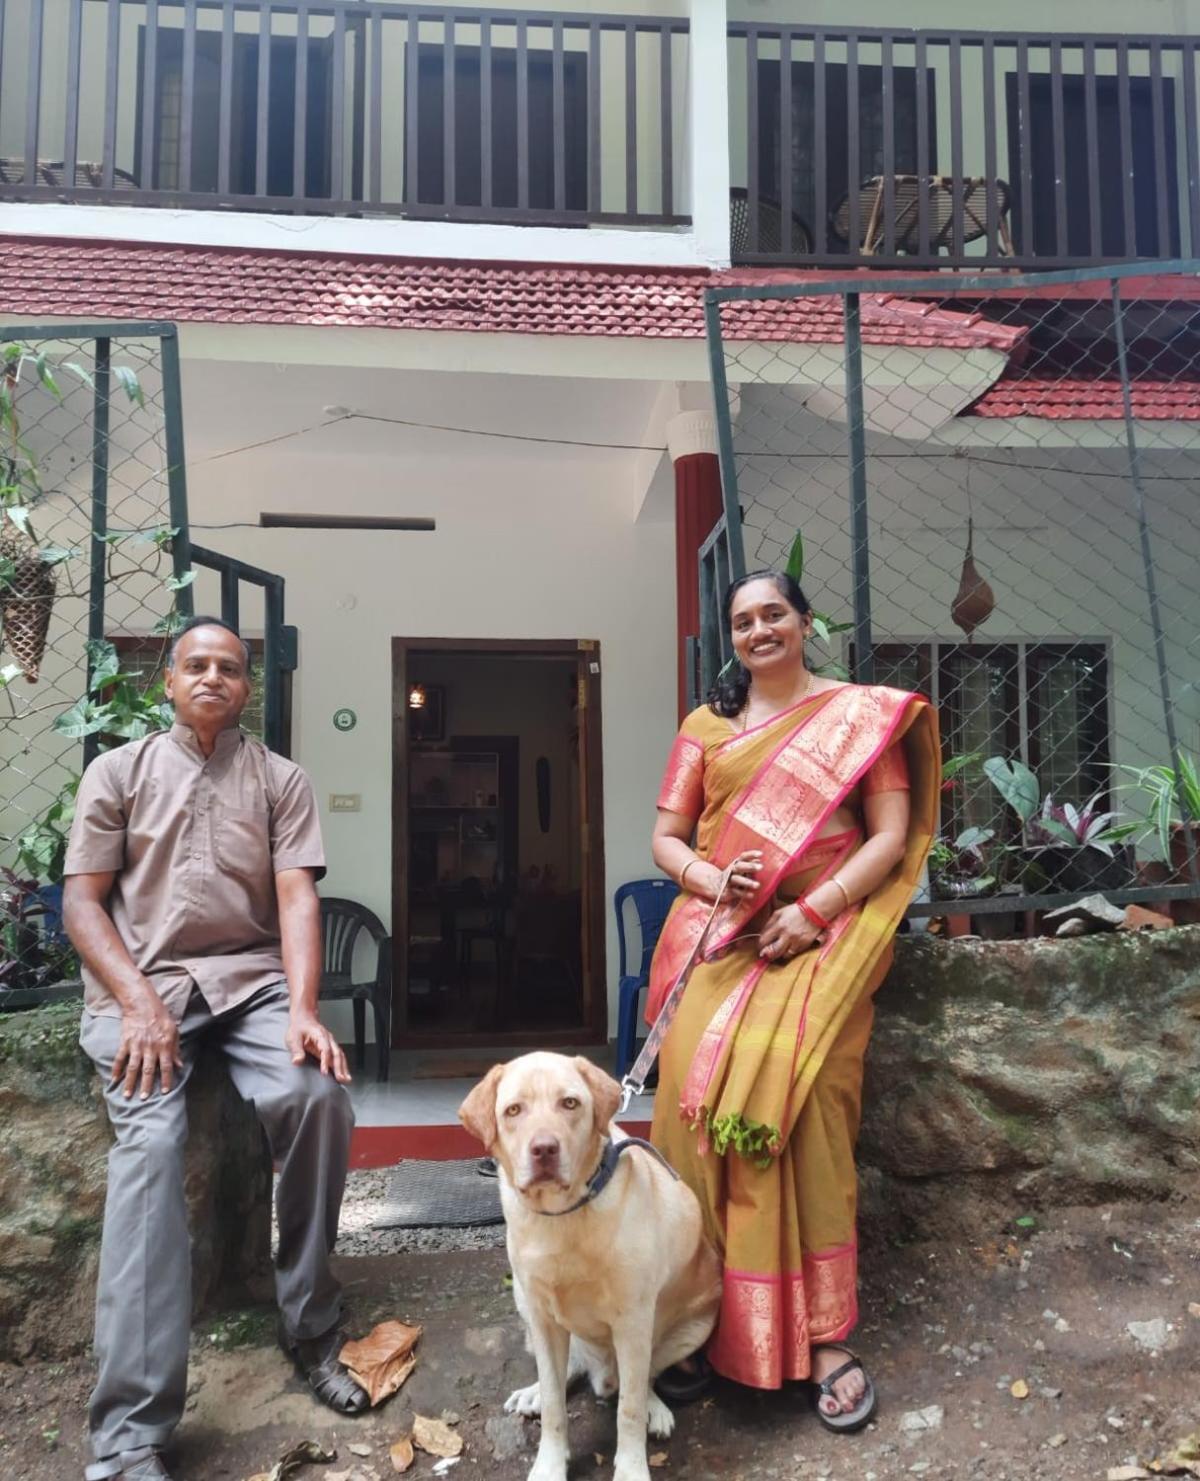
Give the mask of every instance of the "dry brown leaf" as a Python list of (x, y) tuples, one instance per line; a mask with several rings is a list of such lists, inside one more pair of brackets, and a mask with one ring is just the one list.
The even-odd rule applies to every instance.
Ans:
[(406, 1472), (413, 1464), (415, 1456), (412, 1437), (405, 1435), (391, 1445), (389, 1452), (393, 1469), (400, 1473)]
[(1027, 1399), (1030, 1391), (1027, 1382), (1023, 1379), (1018, 1379), (1010, 1386), (1010, 1392), (1013, 1397), (1019, 1400)]
[(1188, 1309), (1189, 1314), (1194, 1317), (1200, 1318), (1200, 1302), (1189, 1302)]
[(299, 1443), (284, 1453), (269, 1472), (256, 1474), (248, 1481), (284, 1481), (308, 1461), (327, 1462), (336, 1459), (336, 1451), (326, 1449), (316, 1441), (308, 1440)]
[(649, 1466), (653, 1468), (658, 1468), (665, 1467), (668, 1463), (669, 1457), (667, 1452), (657, 1452), (649, 1456), (648, 1461)]
[(410, 1326), (398, 1321), (386, 1321), (377, 1325), (365, 1338), (345, 1343), (339, 1355), (340, 1360), (368, 1395), (373, 1408), (397, 1391), (416, 1367), (416, 1360), (413, 1351), (424, 1330), (419, 1326)]
[(429, 1454), (443, 1459), (457, 1457), (462, 1453), (464, 1443), (461, 1436), (453, 1431), (444, 1421), (416, 1415), (414, 1419), (412, 1437), (414, 1444), (419, 1448)]

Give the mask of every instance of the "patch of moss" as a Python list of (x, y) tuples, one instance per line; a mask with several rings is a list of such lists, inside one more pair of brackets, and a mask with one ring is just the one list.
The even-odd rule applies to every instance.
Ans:
[(275, 1336), (276, 1313), (273, 1307), (264, 1306), (224, 1313), (212, 1321), (203, 1331), (201, 1340), (223, 1352), (244, 1347), (271, 1346)]
[(0, 1065), (74, 1073), (79, 1069), (81, 1057), (78, 1041), (82, 1008), (78, 1001), (69, 1001), (26, 1011), (0, 1015)]

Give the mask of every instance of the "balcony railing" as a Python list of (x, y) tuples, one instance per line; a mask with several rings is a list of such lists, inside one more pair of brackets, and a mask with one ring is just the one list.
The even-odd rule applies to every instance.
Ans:
[(1140, 258), (1167, 258), (1200, 251), (1200, 120), (1197, 109), (1197, 42), (1190, 38), (892, 30), (737, 23), (730, 27), (731, 125), (735, 260), (750, 263), (1002, 267), (1091, 264)]
[(369, 3), (358, 0), (26, 0), (6, 6), (0, 2), (0, 199), (584, 225), (592, 222), (674, 226), (688, 220), (677, 211), (686, 126), (687, 22), (681, 19)]

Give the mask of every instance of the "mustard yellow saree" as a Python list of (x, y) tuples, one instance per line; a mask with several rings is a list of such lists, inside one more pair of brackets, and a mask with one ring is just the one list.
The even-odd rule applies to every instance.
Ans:
[[(722, 867), (748, 848), (763, 850), (762, 887), (755, 900), (719, 906), (662, 1049), (652, 1139), (697, 1194), (725, 1265), (722, 1314), (707, 1356), (718, 1373), (762, 1389), (810, 1376), (810, 1346), (843, 1340), (857, 1322), (854, 1146), (859, 1124), (863, 1059), (873, 1018), (872, 995), (888, 968), (894, 934), (915, 887), (936, 826), (939, 756), (935, 715), (920, 697), (881, 687), (848, 685), (821, 692), (744, 734), (705, 707), (687, 717), (673, 748), (658, 806), (696, 819), (698, 854)], [(833, 873), (863, 841), (862, 826), (826, 832), (838, 808), (858, 809), (863, 793), (910, 788), (910, 820), (905, 858), (872, 894), (839, 916), (821, 943), (786, 961), (768, 965), (758, 954), (757, 930), (782, 900), (794, 899)], [(684, 893), (666, 922), (652, 967), (647, 1017), (652, 1021), (709, 922), (710, 902)]]

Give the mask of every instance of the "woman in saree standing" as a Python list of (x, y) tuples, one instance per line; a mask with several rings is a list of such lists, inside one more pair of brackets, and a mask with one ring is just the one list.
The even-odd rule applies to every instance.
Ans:
[[(688, 984), (663, 1045), (651, 1138), (696, 1193), (725, 1266), (721, 1315), (706, 1357), (718, 1374), (756, 1388), (778, 1388), (788, 1380), (811, 1380), (817, 1413), (831, 1429), (858, 1429), (875, 1411), (874, 1385), (844, 1342), (857, 1321), (856, 1178), (853, 1153), (859, 1124), (863, 1061), (873, 1017), (872, 996), (890, 964), (893, 936), (915, 889), (936, 825), (940, 761), (935, 717), (920, 697), (883, 687), (842, 683), (810, 673), (803, 658), (813, 613), (798, 584), (788, 576), (759, 571), (732, 584), (723, 604), (737, 662), (733, 677), (718, 681), (708, 704), (685, 718), (659, 796), (654, 861), (682, 887), (661, 935), (651, 972), (647, 1017), (651, 1023), (683, 972)], [(672, 1369), (660, 1380), (665, 1396), (685, 1397), (699, 1375)]]

